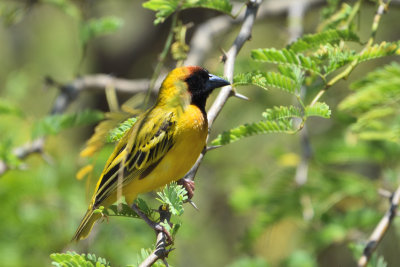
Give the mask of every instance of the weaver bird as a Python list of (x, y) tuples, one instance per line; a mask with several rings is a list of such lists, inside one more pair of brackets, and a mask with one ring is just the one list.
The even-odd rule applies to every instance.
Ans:
[(177, 68), (170, 72), (162, 83), (157, 100), (154, 106), (139, 116), (135, 124), (124, 135), (117, 144), (106, 164), (98, 182), (93, 196), (86, 213), (74, 235), (73, 240), (78, 240), (86, 238), (90, 232), (94, 224), (102, 215), (93, 211), (102, 206), (106, 208), (115, 202), (121, 195), (125, 196), (126, 202), (131, 206), (138, 194), (148, 192), (180, 179), (190, 170), (205, 146), (208, 130), (207, 115), (205, 109), (206, 100), (210, 93), (216, 88), (229, 85), (228, 81), (211, 74), (206, 70), (197, 66), (191, 66)]

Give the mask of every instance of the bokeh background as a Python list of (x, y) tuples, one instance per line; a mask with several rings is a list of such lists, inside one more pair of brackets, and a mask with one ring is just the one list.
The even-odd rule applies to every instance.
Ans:
[[(341, 266), (354, 266), (357, 261), (351, 248), (364, 242), (388, 206), (387, 200), (376, 194), (379, 186), (391, 190), (397, 188), (400, 150), (398, 146), (383, 142), (355, 142), (347, 133), (347, 127), (354, 119), (334, 107), (349, 93), (349, 84), (379, 66), (398, 59), (391, 57), (365, 63), (355, 70), (348, 81), (341, 81), (322, 98), (333, 110), (331, 119), (311, 119), (307, 125), (314, 157), (310, 161), (308, 185), (301, 189), (292, 181), (301, 156), (299, 135), (274, 134), (251, 137), (208, 153), (197, 175), (194, 201), (199, 208), (199, 212), (186, 204), (182, 224), (175, 241), (175, 249), (167, 260), (174, 266)], [(10, 150), (32, 140), (32, 129), (35, 122), (48, 115), (59, 92), (57, 88), (45, 86), (45, 77), (50, 77), (60, 83), (66, 83), (84, 74), (104, 73), (127, 79), (151, 78), (169, 31), (170, 19), (162, 24), (154, 25), (154, 12), (143, 8), (142, 1), (126, 0), (74, 1), (16, 1), (0, 0), (0, 99), (22, 110), (23, 115), (0, 115), (0, 157)], [(95, 180), (112, 149), (112, 145), (107, 146), (96, 159), (96, 166), (91, 182), (75, 179), (76, 172), (86, 163), (78, 154), (93, 131), (94, 125), (69, 129), (48, 137), (45, 144), (46, 160), (40, 155), (29, 156), (19, 167), (8, 171), (0, 177), (0, 266), (50, 266), (50, 253), (72, 250), (81, 253), (89, 252), (108, 259), (113, 266), (135, 265), (141, 248), (152, 248), (155, 234), (142, 221), (125, 218), (114, 218), (97, 226), (89, 239), (74, 245), (69, 241), (86, 209)], [(223, 131), (243, 123), (259, 120), (266, 107), (293, 103), (292, 97), (276, 90), (267, 91), (252, 86), (239, 88), (239, 92), (251, 98), (249, 102), (234, 98), (229, 100), (212, 129), (211, 139)], [(251, 39), (240, 52), (235, 67), (236, 72), (271, 68), (250, 60), (250, 50), (262, 47), (285, 47), (289, 39), (287, 12), (278, 12), (256, 20)], [(77, 13), (85, 19), (115, 16), (124, 23), (116, 32), (92, 39), (83, 50), (79, 29), (80, 23)], [(213, 48), (204, 60), (203, 66), (218, 75), (222, 75), (223, 65), (220, 61), (221, 50), (228, 50), (238, 32), (240, 23), (213, 40)], [(400, 6), (394, 3), (383, 17), (376, 40), (396, 41), (400, 39), (399, 17)], [(395, 220), (378, 251), (392, 267), (400, 264), (398, 253), (400, 247), (399, 230), (400, 220)], [(109, 111), (104, 92), (82, 92), (65, 112), (77, 112), (88, 108)], [(182, 11), (179, 17), (185, 23), (193, 23), (187, 34), (188, 44), (198, 25), (220, 14), (216, 11), (197, 9)], [(364, 42), (368, 38), (376, 4), (365, 1), (358, 19), (358, 32)], [(314, 32), (320, 20), (320, 12), (325, 2), (308, 7), (301, 23), (305, 33)], [(322, 205), (312, 218), (304, 218), (302, 200)], [(165, 64), (165, 72), (174, 67), (174, 62), (169, 56)], [(121, 103), (131, 95), (118, 94)], [(145, 197), (151, 204), (155, 194), (150, 194)]]

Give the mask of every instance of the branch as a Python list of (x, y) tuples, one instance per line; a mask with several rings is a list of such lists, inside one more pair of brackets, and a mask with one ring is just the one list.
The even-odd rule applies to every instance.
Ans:
[(111, 75), (103, 74), (96, 74), (92, 75), (88, 75), (78, 78), (66, 85), (72, 87), (78, 91), (104, 91), (105, 88), (109, 86), (113, 86), (117, 92), (133, 94), (138, 93), (145, 92), (149, 89), (150, 81), (147, 79), (142, 79), (132, 80), (113, 77)]
[[(146, 92), (149, 87), (150, 81), (146, 79), (129, 80), (127, 79), (116, 78), (106, 74), (96, 74), (92, 75), (88, 75), (80, 77), (66, 84), (61, 84), (50, 78), (46, 78), (46, 85), (51, 86), (55, 86), (60, 89), (60, 93), (55, 100), (51, 109), (50, 114), (59, 114), (64, 112), (67, 108), (78, 96), (81, 91), (104, 91), (106, 87), (114, 87), (117, 92), (134, 94), (137, 93)], [(29, 156), (29, 155), (38, 153), (44, 155), (43, 153), (45, 141), (45, 137), (41, 137), (34, 140), (14, 149), (13, 154), (19, 159), (23, 159)], [(10, 169), (6, 162), (0, 159), (0, 176)], [(160, 78), (155, 84), (161, 84)], [(154, 89), (152, 93), (157, 93)]]
[[(149, 226), (156, 230), (156, 248), (152, 252), (138, 267), (148, 267), (153, 265), (159, 259), (163, 260), (164, 264), (168, 267), (168, 263), (167, 263), (166, 259), (169, 253), (172, 249), (166, 249), (171, 243), (167, 242), (172, 240), (167, 239), (172, 237), (171, 236), (167, 236), (166, 231), (158, 222), (158, 224), (152, 221), (134, 204), (132, 208)], [(171, 213), (167, 210), (163, 210), (161, 205), (159, 209), (160, 215), (160, 222), (165, 222), (170, 224)]]
[[(233, 78), (235, 60), (237, 55), (245, 42), (251, 38), (251, 34), (252, 28), (254, 24), (257, 12), (262, 0), (252, 0), (248, 2), (244, 19), (239, 33), (234, 42), (232, 46), (225, 55), (226, 57), (224, 69), (224, 76), (228, 78), (228, 80), (232, 82)], [(213, 123), (216, 118), (225, 104), (229, 97), (235, 96), (235, 92), (231, 86), (224, 86), (221, 90), (208, 112), (208, 131), (210, 132)], [(207, 149), (204, 149), (196, 162), (189, 172), (183, 178), (189, 180), (194, 180), (195, 175), (201, 163), (203, 158), (207, 151)]]
[(365, 247), (362, 255), (358, 262), (358, 267), (363, 267), (367, 266), (369, 260), (373, 253), (376, 249), (385, 234), (389, 228), (394, 218), (396, 217), (398, 206), (400, 202), (400, 185), (391, 197), (390, 202), (390, 206), (389, 208), (374, 230), (369, 239)]
[[(153, 265), (156, 261), (160, 259), (164, 259), (168, 256), (169, 250), (166, 249), (166, 243), (167, 245), (165, 234), (161, 231), (157, 233), (157, 236), (156, 247), (153, 251), (139, 266), (140, 267), (148, 267)], [(165, 260), (164, 262), (167, 267), (168, 265)]]
[[(190, 43), (190, 51), (185, 61), (184, 65), (202, 65), (207, 54), (213, 47), (211, 39), (212, 40), (221, 36), (233, 28), (239, 21), (243, 20), (247, 13), (242, 16), (239, 16), (239, 19), (235, 20), (225, 15), (222, 15), (208, 20), (199, 26), (194, 33)], [(280, 1), (268, 1), (263, 3), (262, 5), (258, 4), (257, 18), (263, 18), (269, 16), (278, 16), (287, 13), (288, 11), (296, 1), (290, 0), (282, 0)], [(325, 3), (325, 0), (302, 0), (303, 5), (307, 7)], [(238, 9), (241, 7), (237, 7), (234, 9)]]

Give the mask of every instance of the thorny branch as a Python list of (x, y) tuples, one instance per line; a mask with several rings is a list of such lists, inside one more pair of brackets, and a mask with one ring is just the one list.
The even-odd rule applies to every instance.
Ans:
[[(157, 229), (156, 231), (157, 235), (156, 240), (156, 247), (149, 256), (145, 259), (143, 261), (138, 267), (148, 267), (153, 265), (159, 259), (163, 260), (164, 264), (168, 267), (168, 264), (166, 260), (170, 251), (174, 249), (167, 249), (168, 246), (171, 245), (170, 240), (171, 237), (167, 235), (163, 229)], [(165, 222), (170, 224), (171, 213), (167, 210), (163, 210), (161, 206), (159, 209), (160, 217), (160, 222)], [(150, 225), (152, 224), (159, 226), (159, 224), (156, 224), (152, 221), (144, 214), (140, 214), (141, 212), (137, 206), (136, 208), (133, 204), (132, 209)]]
[[(227, 77), (231, 83), (233, 79), (234, 66), (236, 57), (245, 42), (251, 38), (251, 33), (258, 9), (262, 1), (260, 0), (253, 0), (248, 2), (246, 11), (242, 26), (239, 33), (232, 46), (228, 51), (225, 56), (224, 76)], [(229, 97), (234, 96), (236, 94), (232, 87), (233, 86), (224, 86), (221, 90), (208, 112), (208, 126), (210, 130), (214, 121), (222, 109)], [(189, 172), (185, 175), (184, 179), (190, 180), (194, 180), (195, 175), (208, 149), (204, 149), (196, 162)]]
[(363, 267), (367, 266), (369, 260), (373, 253), (376, 249), (382, 239), (389, 228), (394, 218), (396, 217), (398, 208), (400, 201), (400, 185), (393, 194), (390, 199), (390, 206), (384, 216), (380, 221), (374, 230), (369, 239), (365, 247), (362, 255), (358, 262), (358, 267)]
[[(157, 234), (156, 247), (153, 251), (139, 266), (140, 267), (148, 267), (153, 265), (157, 260), (162, 259), (164, 260), (168, 255), (169, 251), (166, 248), (166, 238), (163, 232), (159, 231)], [(167, 267), (169, 265), (168, 264), (165, 260), (164, 263)]]

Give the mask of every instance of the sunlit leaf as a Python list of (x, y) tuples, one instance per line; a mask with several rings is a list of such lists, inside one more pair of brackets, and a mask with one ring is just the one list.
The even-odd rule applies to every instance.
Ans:
[(340, 9), (332, 14), (332, 9), (327, 12), (326, 11), (327, 16), (324, 16), (324, 21), (319, 25), (318, 30), (319, 31), (324, 31), (330, 29), (335, 29), (339, 28), (345, 24), (347, 23), (349, 17), (353, 10), (353, 9), (349, 4), (345, 3), (343, 3)]
[(211, 142), (212, 145), (225, 145), (239, 140), (243, 138), (251, 136), (256, 135), (271, 133), (293, 133), (294, 131), (293, 125), (291, 119), (280, 119), (282, 120), (270, 121), (262, 121), (249, 124), (245, 124), (224, 132)]
[(304, 115), (307, 117), (312, 116), (316, 116), (326, 118), (330, 118), (331, 112), (331, 111), (326, 103), (317, 102), (312, 106), (306, 106), (305, 109)]
[(374, 45), (370, 47), (361, 53), (358, 57), (359, 62), (363, 62), (364, 61), (382, 57), (395, 54), (395, 53), (399, 53), (399, 43), (386, 42), (382, 42), (382, 43)]
[(299, 89), (300, 85), (296, 84), (296, 81), (292, 79), (277, 72), (252, 72), (250, 73), (242, 73), (235, 76), (233, 81), (235, 86), (244, 85), (255, 85), (268, 90), (269, 87), (274, 87), (293, 94), (298, 94)]
[(354, 32), (347, 30), (340, 30), (333, 29), (325, 31), (319, 33), (302, 35), (303, 36), (294, 42), (287, 46), (289, 47), (286, 48), (296, 53), (311, 49), (317, 48), (321, 45), (329, 44), (332, 45), (339, 43), (341, 41), (347, 41), (360, 42), (359, 38)]
[(265, 49), (260, 49), (252, 50), (251, 54), (252, 58), (258, 61), (267, 62), (278, 64), (291, 65), (319, 74), (320, 70), (316, 62), (311, 58), (304, 55), (300, 53), (296, 54), (296, 53), (290, 50), (285, 49), (279, 50), (272, 48), (267, 48)]
[(170, 212), (174, 215), (178, 215), (178, 216), (182, 215), (184, 210), (183, 208), (183, 204), (184, 202), (187, 198), (187, 193), (185, 189), (180, 185), (175, 184), (177, 183), (172, 183), (166, 186), (165, 186), (163, 190), (162, 191), (157, 193), (157, 194), (159, 198), (157, 198), (160, 202), (166, 205), (168, 205), (169, 209)]
[(54, 253), (49, 256), (53, 260), (52, 265), (55, 266), (60, 267), (64, 267), (68, 266), (69, 267), (110, 267), (110, 264), (104, 258), (98, 257), (97, 258), (95, 254), (78, 254), (74, 252), (69, 251), (65, 253)]
[(357, 121), (350, 126), (351, 131), (361, 139), (370, 140), (384, 140), (392, 142), (400, 143), (400, 106), (399, 102), (400, 96), (400, 64), (394, 63), (383, 68), (370, 73), (362, 79), (353, 83), (351, 87), (355, 92), (346, 97), (339, 105), (339, 109), (348, 113), (356, 117)]
[(302, 112), (299, 108), (292, 106), (282, 106), (278, 107), (275, 107), (271, 109), (267, 109), (262, 115), (266, 120), (277, 120), (291, 118), (297, 117), (300, 118), (302, 117)]

